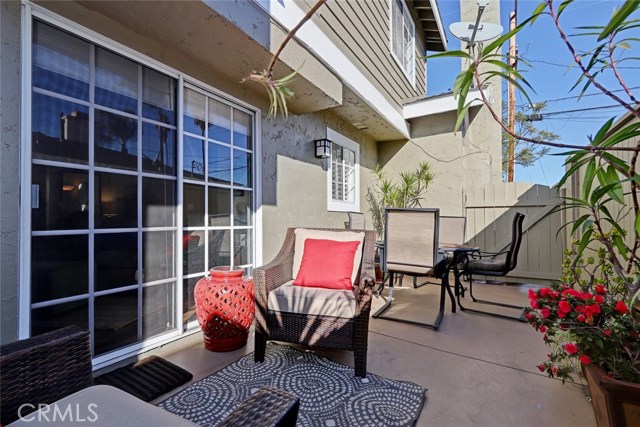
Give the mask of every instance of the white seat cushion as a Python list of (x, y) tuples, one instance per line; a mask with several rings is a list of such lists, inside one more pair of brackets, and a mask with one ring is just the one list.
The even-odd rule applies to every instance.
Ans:
[(310, 288), (297, 286), (293, 286), (293, 279), (272, 291), (268, 295), (268, 309), (273, 311), (326, 316), (345, 318), (354, 318), (356, 310), (356, 300), (354, 292), (349, 290), (335, 290), (319, 288)]
[(311, 229), (297, 228), (295, 231), (295, 241), (293, 267), (293, 280), (297, 277), (302, 260), (304, 249), (304, 243), (308, 238), (315, 239), (324, 239), (342, 242), (349, 241), (359, 241), (360, 243), (356, 251), (354, 259), (354, 265), (351, 278), (351, 283), (354, 284), (356, 279), (359, 268), (362, 260), (363, 244), (365, 233), (363, 232), (317, 230)]

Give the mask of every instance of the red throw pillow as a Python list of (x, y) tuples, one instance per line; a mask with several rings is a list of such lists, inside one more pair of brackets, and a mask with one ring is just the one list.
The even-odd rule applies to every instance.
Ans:
[(304, 244), (304, 250), (299, 272), (292, 285), (296, 286), (343, 290), (352, 290), (351, 278), (354, 265), (354, 258), (360, 241), (351, 241), (343, 242), (331, 240), (307, 238)]

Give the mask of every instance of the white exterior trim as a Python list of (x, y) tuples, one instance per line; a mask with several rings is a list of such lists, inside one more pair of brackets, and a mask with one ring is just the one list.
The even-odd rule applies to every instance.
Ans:
[[(322, 31), (320, 27), (309, 19), (298, 31), (295, 37), (307, 45), (310, 50), (314, 52), (317, 57), (335, 71), (342, 81), (365, 101), (372, 108), (383, 117), (406, 138), (410, 138), (409, 126), (402, 115), (394, 105), (386, 99), (383, 95), (327, 35)], [(257, 0), (258, 4), (275, 20), (283, 26), (287, 31), (295, 27), (307, 13), (293, 1), (271, 0)]]
[(448, 50), (448, 43), (445, 29), (443, 24), (442, 19), (437, 2), (437, 0), (429, 0), (429, 2), (435, 18), (436, 18), (436, 23), (442, 42), (444, 48), (444, 52)]
[[(418, 101), (408, 104), (403, 107), (403, 112), (404, 118), (408, 120), (410, 119), (457, 110), (458, 106), (458, 102), (452, 93), (438, 97), (431, 98)], [(483, 105), (479, 89), (471, 89), (468, 93), (467, 100), (471, 102), (472, 107)], [(493, 102), (493, 97), (489, 95), (489, 100)], [(486, 87), (484, 90), (487, 91)]]
[(19, 238), (20, 245), (19, 254), (18, 313), (18, 339), (24, 339), (30, 337), (30, 282), (31, 276), (30, 272), (31, 248), (31, 209), (32, 205), (31, 176), (31, 104), (31, 89), (32, 75), (31, 71), (32, 43), (32, 9), (30, 3), (22, 3), (21, 30), (21, 74), (22, 78), (21, 97), (20, 174), (20, 209)]
[[(327, 211), (350, 212), (360, 212), (360, 146), (359, 144), (330, 128), (327, 128), (327, 139), (352, 151), (355, 153), (355, 166), (354, 170), (355, 176), (355, 202), (353, 203), (336, 201), (332, 199), (332, 158), (327, 159), (328, 163), (327, 172)], [(333, 156), (333, 148), (332, 153)]]
[[(393, 20), (393, 4), (394, 0), (389, 0), (388, 6), (389, 18), (389, 52), (411, 85), (415, 88), (416, 81), (415, 77), (416, 73), (416, 61), (417, 59), (415, 51), (416, 41), (416, 25), (411, 16), (411, 21), (413, 25), (413, 32), (412, 45), (411, 49), (413, 54), (413, 59), (411, 62), (413, 69), (413, 75), (409, 74), (400, 60), (395, 53), (393, 47), (393, 35), (394, 31)], [(404, 7), (408, 7), (406, 1), (407, 0), (399, 0), (404, 2)], [(404, 23), (404, 10), (402, 15)], [(403, 50), (404, 48), (404, 40), (403, 42)]]

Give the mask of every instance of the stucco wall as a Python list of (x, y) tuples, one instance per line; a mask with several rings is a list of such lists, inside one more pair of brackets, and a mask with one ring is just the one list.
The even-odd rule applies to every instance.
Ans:
[(371, 183), (371, 172), (377, 161), (376, 143), (331, 113), (322, 113), (297, 116), (291, 116), (286, 120), (263, 120), (263, 261), (268, 262), (276, 255), (282, 243), (287, 228), (299, 226), (344, 228), (344, 224), (347, 219), (347, 212), (327, 212), (327, 160), (315, 158), (313, 140), (325, 136), (327, 126), (360, 144), (360, 209), (367, 214), (367, 229), (371, 223), (365, 198), (366, 190)]
[(1, 193), (0, 204), (0, 234), (1, 238), (0, 255), (0, 313), (0, 344), (14, 341), (17, 337), (18, 311), (18, 295), (19, 225), (19, 146), (20, 122), (20, 1), (0, 1), (0, 76), (0, 133), (1, 137), (0, 160), (0, 168), (2, 175), (0, 182)]
[(426, 200), (422, 203), (422, 207), (440, 207), (442, 215), (460, 215), (464, 214), (463, 201), (466, 176), (464, 167), (465, 155), (478, 156), (469, 152), (469, 148), (463, 141), (463, 133), (458, 131), (455, 135), (452, 131), (455, 120), (455, 112), (450, 112), (422, 118), (412, 121), (412, 139), (408, 141), (385, 142), (379, 144), (379, 160), (387, 177), (395, 180), (400, 172), (415, 170), (419, 162), (424, 161), (428, 162), (435, 175), (435, 179), (427, 190)]

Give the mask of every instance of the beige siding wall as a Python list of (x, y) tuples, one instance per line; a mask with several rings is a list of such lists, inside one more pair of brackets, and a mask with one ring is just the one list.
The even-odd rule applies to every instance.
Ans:
[[(390, 0), (337, 0), (328, 2), (321, 8), (313, 19), (320, 27), (340, 48), (383, 94), (400, 108), (402, 101), (425, 94), (425, 60), (420, 58), (425, 56), (425, 49), (418, 23), (416, 23), (416, 62), (415, 85), (410, 82), (390, 52)], [(299, 2), (307, 11), (315, 2), (309, 0)]]

